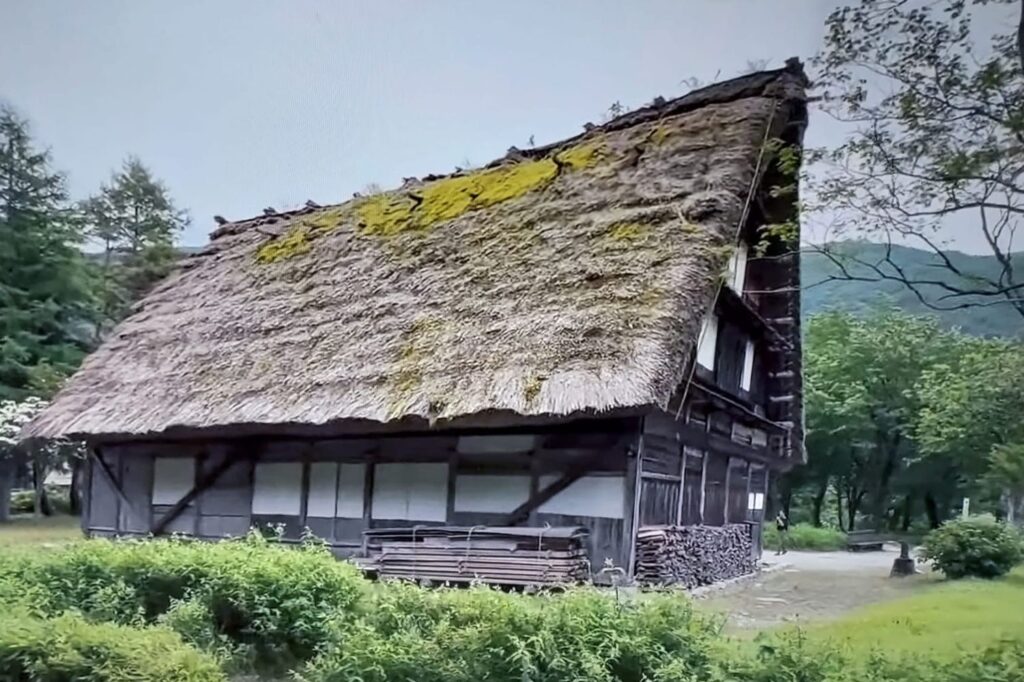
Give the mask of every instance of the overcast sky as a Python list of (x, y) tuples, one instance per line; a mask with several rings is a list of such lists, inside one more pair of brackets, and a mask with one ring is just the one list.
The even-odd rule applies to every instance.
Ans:
[[(0, 0), (0, 97), (30, 120), (38, 140), (50, 147), (57, 167), (68, 173), (74, 198), (92, 194), (129, 153), (138, 156), (167, 184), (177, 202), (191, 212), (194, 221), (181, 240), (190, 246), (205, 243), (216, 213), (235, 220), (258, 214), (265, 205), (282, 209), (312, 199), (322, 203), (341, 201), (372, 182), (390, 188), (407, 176), (452, 171), (456, 165), (487, 163), (513, 145), (526, 147), (532, 134), (538, 145), (574, 134), (617, 101), (630, 108), (687, 91), (683, 80), (728, 78), (745, 71), (750, 61), (766, 60), (772, 69), (792, 55), (808, 59), (821, 45), (824, 21), (834, 3), (823, 0), (551, 1), (488, 2), (453, 0), (382, 2), (230, 0), (144, 1)], [(816, 145), (836, 137), (836, 127), (812, 118), (807, 141)]]

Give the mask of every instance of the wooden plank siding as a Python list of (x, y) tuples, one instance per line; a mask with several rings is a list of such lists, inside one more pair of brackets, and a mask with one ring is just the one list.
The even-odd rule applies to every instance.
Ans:
[[(145, 515), (131, 514), (112, 485), (90, 471), (84, 528), (91, 534), (146, 534), (174, 505), (154, 502), (155, 461), (172, 459), (193, 484), (222, 464), (228, 465), (214, 482), (190, 499), (165, 530), (211, 539), (242, 535), (252, 527), (281, 527), (285, 541), (297, 541), (306, 529), (327, 541), (341, 557), (360, 551), (366, 529), (426, 525), (500, 525), (512, 509), (484, 511), (456, 507), (460, 492), (478, 504), (499, 504), (516, 489), (527, 496), (581, 461), (588, 465), (577, 489), (570, 487), (534, 511), (522, 525), (583, 526), (590, 530), (591, 563), (598, 571), (607, 560), (624, 567), (628, 561), (629, 529), (633, 527), (630, 457), (637, 449), (639, 419), (589, 420), (583, 428), (552, 428), (531, 434), (479, 433), (460, 441), (460, 432), (323, 440), (246, 440), (178, 443), (174, 442), (111, 444), (100, 447), (106, 462), (111, 463), (117, 485)], [(441, 519), (416, 518), (415, 510), (406, 518), (382, 518), (374, 513), (374, 492), (381, 484), (379, 472), (389, 465), (432, 465), (444, 466)], [(363, 465), (358, 486), (362, 499), (358, 518), (309, 515), (311, 490), (341, 491), (341, 482), (317, 479), (328, 471), (340, 479), (345, 465)], [(272, 511), (262, 513), (254, 507), (258, 493), (257, 468), (267, 465), (295, 465), (298, 488), (289, 484), (262, 494)], [(472, 495), (459, 482), (468, 480), (479, 485), (490, 485), (500, 493), (495, 501), (485, 494)], [(273, 504), (294, 502), (294, 513), (275, 513)], [(502, 480), (515, 479), (515, 485), (501, 485)], [(515, 451), (503, 451), (502, 440)], [(334, 469), (314, 465), (336, 463)], [(347, 481), (350, 491), (356, 483)]]

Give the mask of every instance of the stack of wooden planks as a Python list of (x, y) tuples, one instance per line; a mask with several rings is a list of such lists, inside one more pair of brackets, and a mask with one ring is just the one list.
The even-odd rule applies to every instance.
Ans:
[(586, 549), (587, 529), (574, 527), (527, 528), (523, 527), (466, 527), (436, 526), (430, 527), (375, 529), (364, 532), (366, 560), (362, 565), (383, 578), (399, 578), (437, 582), (466, 583), (471, 582), (515, 586), (547, 586), (581, 582), (591, 577)]
[(640, 584), (657, 585), (680, 585), (689, 589), (751, 573), (757, 568), (752, 553), (752, 538), (747, 524), (730, 524), (722, 527), (708, 526), (649, 526), (640, 528), (637, 540), (636, 579)]

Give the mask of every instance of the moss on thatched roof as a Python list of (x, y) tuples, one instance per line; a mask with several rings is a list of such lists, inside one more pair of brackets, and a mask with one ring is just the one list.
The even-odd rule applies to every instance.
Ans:
[(496, 411), (529, 415), (560, 415), (666, 402), (680, 379), (737, 230), (764, 141), (786, 126), (787, 104), (802, 99), (803, 76), (782, 70), (751, 75), (627, 114), (566, 142), (511, 154), (482, 169), (406, 183), (402, 188), (327, 207), (313, 207), (225, 225), (213, 233), (210, 245), (152, 291), (83, 366), (27, 433), (33, 436), (154, 434), (170, 428), (257, 424), (322, 424), (352, 419), (382, 422), (419, 417), (432, 421)]

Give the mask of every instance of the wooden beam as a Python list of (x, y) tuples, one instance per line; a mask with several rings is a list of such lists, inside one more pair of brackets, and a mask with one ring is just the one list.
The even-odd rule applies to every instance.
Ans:
[(572, 464), (564, 471), (561, 477), (536, 493), (510, 513), (503, 520), (504, 525), (512, 526), (527, 519), (530, 513), (566, 489), (573, 483), (582, 477), (605, 452), (599, 451), (590, 457)]
[(680, 457), (681, 461), (679, 479), (679, 490), (675, 520), (676, 525), (682, 525), (685, 490), (685, 481), (687, 460), (688, 456), (686, 446), (680, 444), (680, 449), (681, 453)]
[(638, 436), (638, 445), (634, 470), (632, 509), (630, 514), (628, 531), (629, 535), (627, 540), (628, 552), (627, 577), (630, 581), (635, 577), (636, 547), (641, 520), (642, 496), (642, 481), (644, 454), (644, 421), (642, 421)]
[(708, 461), (711, 454), (707, 449), (703, 450), (700, 492), (700, 524), (704, 524), (706, 500), (706, 488)]
[(678, 428), (684, 443), (696, 449), (707, 451), (712, 450), (719, 455), (742, 457), (750, 461), (780, 468), (786, 465), (787, 461), (776, 455), (772, 455), (772, 448), (741, 444), (722, 435), (710, 433), (699, 427), (691, 424), (681, 424)]
[(656, 480), (672, 482), (674, 483), (679, 481), (680, 479), (677, 475), (654, 472), (642, 472), (641, 477), (647, 480)]
[(729, 513), (731, 492), (732, 457), (726, 457), (726, 471), (724, 493), (723, 518), (723, 526), (730, 524)]
[[(145, 518), (139, 511), (124, 491), (108, 464), (103, 458), (98, 448), (90, 451), (94, 462), (99, 465), (99, 470), (108, 483), (114, 490), (119, 500), (128, 510), (130, 514), (136, 515), (141, 519)], [(116, 511), (114, 526), (115, 532), (119, 531), (121, 517), (120, 510)]]
[(159, 535), (163, 533), (167, 526), (179, 516), (182, 512), (194, 499), (217, 481), (235, 462), (229, 453), (225, 453), (218, 465), (197, 480), (192, 489), (155, 523), (152, 531), (153, 535)]

